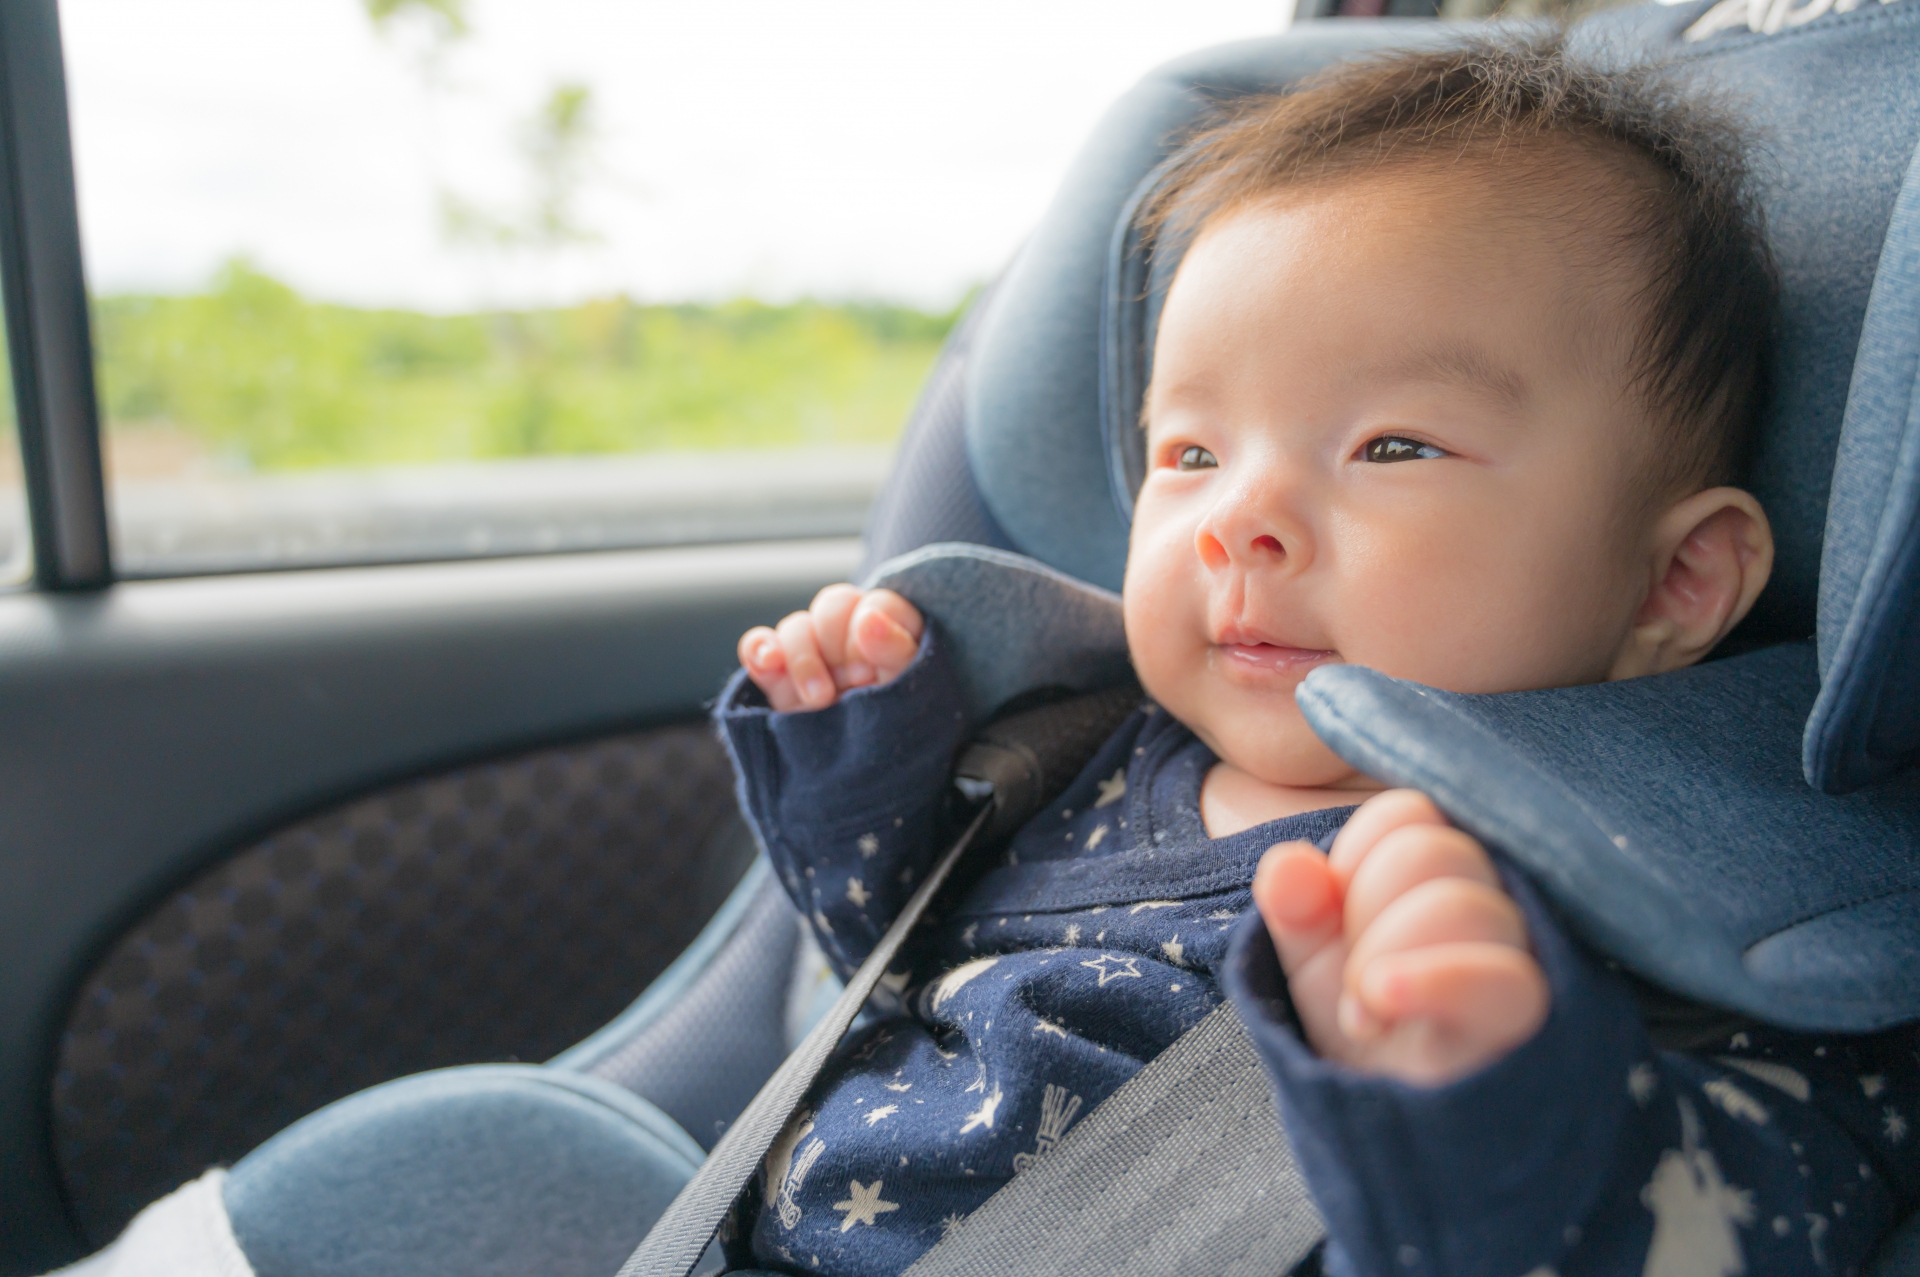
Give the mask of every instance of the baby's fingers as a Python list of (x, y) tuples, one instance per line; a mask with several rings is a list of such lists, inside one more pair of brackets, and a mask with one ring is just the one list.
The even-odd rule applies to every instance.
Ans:
[(1450, 827), (1446, 817), (1426, 795), (1414, 790), (1399, 789), (1385, 791), (1365, 801), (1343, 827), (1332, 844), (1330, 859), (1336, 873), (1344, 884), (1376, 847), (1395, 831), (1411, 826)]
[(775, 630), (765, 626), (756, 626), (743, 633), (737, 647), (738, 659), (750, 678), (766, 696), (769, 704), (775, 711), (788, 712), (802, 707), (800, 697), (788, 674), (785, 654)]
[(883, 589), (868, 591), (854, 610), (850, 627), (850, 648), (873, 670), (873, 681), (884, 684), (902, 673), (917, 656), (925, 622), (918, 610), (897, 593)]
[(840, 583), (822, 588), (816, 595), (809, 608), (814, 638), (827, 669), (840, 689), (862, 686), (873, 681), (872, 671), (863, 664), (851, 648), (850, 622), (863, 594), (852, 584)]
[(1531, 1038), (1545, 1021), (1550, 1005), (1550, 991), (1543, 972), (1530, 954), (1505, 944), (1468, 942), (1433, 946), (1376, 957), (1359, 975), (1360, 1001), (1383, 1022), (1417, 1028), (1404, 1045), (1418, 1047), (1401, 1055), (1397, 1071), (1409, 1082), (1439, 1084), (1484, 1068)]
[(811, 710), (823, 709), (833, 704), (837, 697), (834, 678), (819, 647), (811, 615), (803, 610), (782, 619), (775, 631), (781, 647), (789, 676), (800, 702), (795, 708)]
[(1292, 1003), (1308, 1040), (1324, 1057), (1343, 1058), (1346, 1045), (1338, 1030), (1336, 1017), (1342, 991), (1347, 949), (1342, 927), (1339, 889), (1325, 856), (1310, 844), (1298, 842), (1273, 846), (1260, 861), (1253, 886), (1254, 899), (1287, 976)]
[(1324, 855), (1305, 841), (1275, 845), (1264, 854), (1258, 866), (1252, 888), (1253, 898), (1274, 942), (1284, 971), (1291, 977), (1320, 952), (1341, 939), (1343, 930), (1340, 894)]
[(1466, 879), (1448, 877), (1420, 883), (1386, 906), (1353, 942), (1349, 973), (1356, 973), (1379, 955), (1432, 946), (1467, 942), (1501, 944), (1523, 951), (1529, 947), (1525, 924), (1516, 903), (1498, 888)]
[(1424, 882), (1457, 877), (1497, 889), (1500, 881), (1490, 857), (1476, 840), (1452, 826), (1413, 824), (1390, 829), (1376, 843), (1345, 882), (1345, 922), (1349, 935), (1362, 935), (1385, 908)]

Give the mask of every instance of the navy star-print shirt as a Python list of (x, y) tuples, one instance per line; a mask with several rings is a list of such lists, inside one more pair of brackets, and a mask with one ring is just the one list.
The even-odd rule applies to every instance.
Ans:
[[(1549, 1020), (1536, 1037), (1488, 1069), (1444, 1088), (1421, 1088), (1355, 1073), (1318, 1058), (1302, 1043), (1273, 950), (1251, 909), (1247, 887), (1260, 854), (1279, 840), (1329, 841), (1352, 809), (1323, 810), (1212, 840), (1199, 820), (1198, 790), (1215, 756), (1181, 724), (1148, 705), (1127, 720), (1068, 789), (989, 864), (971, 866), (909, 940), (862, 1027), (852, 1032), (769, 1157), (730, 1256), (735, 1263), (796, 1273), (898, 1274), (1227, 995), (1231, 996), (1273, 1078), (1284, 1123), (1330, 1229), (1324, 1264), (1329, 1274), (1473, 1274), (1491, 1277), (1857, 1273), (1880, 1239), (1920, 1203), (1920, 1052), (1914, 1029), (1830, 1040), (1752, 1026), (1684, 1053), (1655, 1049), (1623, 979), (1579, 952), (1525, 881), (1507, 873), (1554, 996)], [(957, 681), (931, 626), (919, 660), (891, 685), (851, 693), (826, 712), (774, 715), (744, 677), (731, 685), (716, 714), (738, 766), (743, 804), (786, 888), (843, 976), (862, 960), (952, 833), (941, 821), (953, 756), (968, 733)]]
[[(1197, 793), (1214, 755), (1181, 724), (1149, 706), (1129, 717), (1068, 790), (915, 930), (878, 995), (890, 1011), (853, 1032), (767, 1160), (750, 1237), (736, 1241), (737, 1261), (780, 1271), (896, 1275), (1220, 1001), (1215, 977), (1235, 921), (1250, 907), (1249, 885), (1258, 856), (1276, 841), (1328, 836), (1351, 809), (1320, 811), (1214, 840), (1201, 827)], [(843, 977), (862, 960), (946, 842), (940, 816), (954, 754), (968, 732), (952, 671), (938, 652), (928, 651), (894, 684), (852, 694), (820, 713), (771, 714), (749, 683), (730, 688), (718, 715), (738, 764), (746, 808), (781, 879)]]

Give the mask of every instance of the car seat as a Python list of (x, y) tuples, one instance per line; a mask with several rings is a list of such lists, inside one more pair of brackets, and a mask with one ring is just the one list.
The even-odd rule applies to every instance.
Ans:
[[(1765, 206), (1784, 284), (1775, 394), (1748, 482), (1773, 517), (1779, 548), (1774, 581), (1721, 660), (1659, 679), (1505, 696), (1450, 696), (1342, 666), (1314, 673), (1302, 703), (1332, 745), (1371, 774), (1429, 789), (1456, 820), (1520, 860), (1588, 940), (1651, 982), (1684, 996), (1807, 1029), (1860, 1030), (1920, 1017), (1920, 805), (1920, 509), (1920, 177), (1908, 177), (1920, 129), (1920, 3), (1697, 3), (1604, 13), (1576, 34), (1597, 57), (1663, 57), (1704, 88), (1731, 94), (1764, 141)], [(1165, 66), (1111, 108), (1020, 256), (960, 325), (932, 376), (868, 528), (869, 562), (961, 638), (979, 708), (1076, 667), (1089, 680), (1125, 669), (1114, 604), (1141, 462), (1135, 427), (1160, 297), (1177, 261), (1141, 254), (1128, 215), (1182, 132), (1220, 99), (1281, 88), (1331, 60), (1446, 35), (1435, 23), (1325, 23), (1207, 51)], [(765, 867), (753, 869), (693, 947), (616, 1022), (547, 1065), (446, 1070), (377, 1087), (300, 1122), (218, 1177), (188, 1187), (225, 1263), (269, 1277), (340, 1273), (612, 1272), (658, 1208), (636, 1184), (670, 1194), (777, 1062), (828, 986)], [(1085, 659), (1035, 673), (1007, 643), (1024, 632), (1031, 652), (1070, 638)], [(1920, 1235), (1901, 1234), (1883, 1256), (1882, 1273), (1920, 1273)], [(91, 1270), (134, 1273), (144, 1216)], [(984, 586), (1027, 602), (1017, 613), (957, 605)]]

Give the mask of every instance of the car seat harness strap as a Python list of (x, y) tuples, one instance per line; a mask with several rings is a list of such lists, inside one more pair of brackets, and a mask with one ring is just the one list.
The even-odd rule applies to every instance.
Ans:
[(1069, 1132), (1059, 1145), (1018, 1174), (908, 1270), (906, 1277), (1232, 1277), (1270, 1277), (1292, 1271), (1325, 1238), (1325, 1227), (1285, 1135), (1259, 1058), (1230, 1004), (1223, 1004), (1140, 1070)]

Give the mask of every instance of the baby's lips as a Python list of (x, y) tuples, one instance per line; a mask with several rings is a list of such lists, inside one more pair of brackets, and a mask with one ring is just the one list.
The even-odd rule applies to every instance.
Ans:
[(1218, 649), (1236, 665), (1281, 675), (1303, 675), (1320, 665), (1338, 662), (1338, 654), (1332, 650), (1301, 648), (1268, 643), (1222, 643)]

